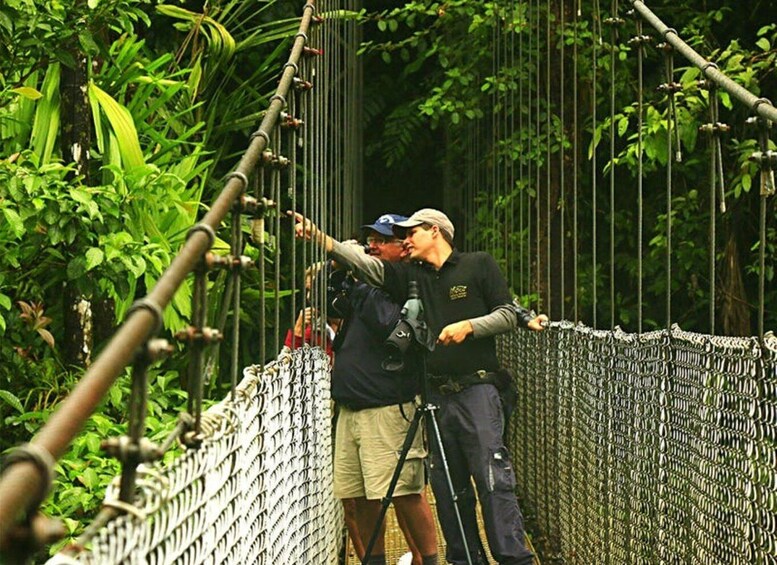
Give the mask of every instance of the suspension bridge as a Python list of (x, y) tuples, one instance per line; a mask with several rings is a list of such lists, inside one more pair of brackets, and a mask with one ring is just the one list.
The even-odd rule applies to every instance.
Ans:
[[(774, 220), (774, 154), (768, 137), (777, 109), (725, 75), (639, 0), (602, 11), (598, 3), (494, 2), (494, 74), (524, 67), (538, 69), (535, 83), (525, 83), (517, 71), (506, 117), (472, 121), (460, 142), (471, 148), (469, 161), (455, 164), (464, 189), (447, 183), (440, 208), (458, 211), (457, 231), (468, 232), (483, 222), (513, 289), (555, 320), (547, 332), (504, 335), (498, 345), (503, 363), (515, 369), (521, 404), (509, 427), (519, 497), (544, 563), (628, 563), (777, 564), (777, 338), (765, 328), (766, 251), (769, 222)], [(298, 210), (337, 237), (346, 238), (362, 223), (360, 106), (362, 73), (356, 52), (362, 39), (355, 0), (323, 1), (301, 5), (300, 24), (276, 91), (236, 167), (163, 276), (144, 298), (138, 299), (115, 334), (72, 392), (35, 436), (7, 456), (0, 481), (0, 548), (8, 562), (24, 562), (57, 536), (57, 526), (38, 511), (53, 483), (56, 464), (119, 376), (130, 366), (133, 392), (127, 436), (105, 440), (105, 451), (122, 461), (122, 474), (107, 489), (104, 506), (79, 539), (49, 559), (56, 563), (337, 563), (343, 547), (343, 514), (331, 488), (331, 415), (328, 359), (319, 347), (306, 347), (280, 354), (280, 336), (261, 340), (259, 359), (240, 358), (241, 277), (254, 268), (267, 289), (280, 290), (280, 265), (287, 264), (298, 281), (297, 267), (326, 259), (317, 247), (293, 243), (293, 228), (280, 221), (286, 209)], [(723, 94), (748, 111), (759, 178), (759, 297), (755, 336), (722, 336), (716, 314), (716, 220), (722, 213), (721, 137), (727, 130), (716, 100)], [(709, 106), (708, 148), (696, 148), (709, 163), (709, 333), (686, 332), (673, 322), (684, 304), (673, 297), (673, 165), (680, 157), (676, 64), (695, 69)], [(622, 45), (638, 60), (633, 121), (639, 149), (634, 156), (638, 180), (629, 200), (638, 220), (634, 284), (625, 284), (615, 275), (616, 206), (615, 99), (608, 117), (597, 116), (597, 87), (604, 95), (615, 74)], [(658, 221), (643, 209), (645, 91), (658, 89), (666, 99), (664, 165), (666, 194), (665, 320), (649, 330), (643, 317), (643, 225)], [(188, 354), (187, 409), (163, 443), (144, 438), (149, 368), (174, 350), (164, 333), (162, 313), (189, 275), (194, 278), (191, 326), (175, 336)], [(226, 397), (206, 408), (205, 383), (212, 377), (218, 342), (229, 337), (231, 389)], [(260, 327), (282, 328), (280, 300), (297, 312), (296, 295), (261, 294)], [(527, 128), (536, 131), (520, 148), (526, 159), (499, 158), (498, 147), (484, 160), (488, 139), (508, 139)], [(610, 151), (605, 167), (599, 150), (581, 158), (593, 135), (579, 127), (585, 115), (609, 129)], [(619, 284), (635, 292), (635, 328), (629, 333), (618, 327), (615, 307)], [(593, 100), (584, 108), (578, 70), (608, 57), (610, 77), (593, 77)], [(606, 230), (610, 233), (609, 274), (597, 268), (597, 240)], [(647, 57), (660, 57), (665, 74), (658, 83), (645, 84)], [(593, 212), (577, 210), (582, 175), (589, 175)], [(591, 29), (593, 62), (581, 59), (578, 34)], [(242, 255), (246, 233), (259, 246), (261, 256), (254, 261)], [(590, 219), (594, 242), (578, 240), (579, 220)], [(229, 254), (213, 253), (216, 237), (231, 233)], [(565, 115), (567, 89), (550, 83), (558, 73), (574, 99), (572, 115)], [(600, 292), (609, 292), (609, 321), (596, 306)], [(577, 259), (588, 245), (595, 267), (584, 270)], [(213, 292), (214, 273), (226, 272), (224, 292)], [(177, 444), (181, 452), (169, 464), (161, 456)], [(590, 294), (594, 306), (584, 313), (578, 297)], [(554, 152), (540, 138), (565, 139)], [(325, 287), (312, 292), (322, 310)]]

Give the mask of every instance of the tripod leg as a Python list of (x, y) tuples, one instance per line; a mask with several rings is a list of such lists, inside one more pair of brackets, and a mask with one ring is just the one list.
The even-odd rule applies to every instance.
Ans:
[(365, 553), (361, 563), (366, 565), (370, 558), (376, 542), (380, 534), (381, 528), (387, 511), (392, 501), (394, 491), (399, 480), (402, 469), (418, 429), (422, 413), (421, 409), (416, 409), (405, 438), (400, 455), (385, 496), (382, 500), (381, 510), (372, 533), (368, 544), (365, 549)]
[[(455, 491), (443, 445), (438, 423), (435, 414), (436, 407), (428, 404), (424, 409), (429, 415), (428, 425), (434, 433), (430, 435), (430, 440), (434, 439), (441, 464), (447, 483), (449, 493), (452, 501), (460, 535), (467, 559), (468, 565), (473, 565), (472, 552), (467, 541), (467, 537), (458, 504), (458, 496)], [(477, 550), (476, 547), (471, 549)]]

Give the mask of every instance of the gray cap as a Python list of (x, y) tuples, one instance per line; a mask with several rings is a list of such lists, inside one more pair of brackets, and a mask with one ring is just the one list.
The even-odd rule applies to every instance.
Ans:
[(396, 234), (398, 229), (405, 230), (423, 224), (428, 224), (433, 226), (437, 226), (451, 243), (454, 237), (454, 226), (446, 214), (438, 210), (430, 208), (424, 208), (415, 212), (405, 221), (396, 222), (393, 227)]

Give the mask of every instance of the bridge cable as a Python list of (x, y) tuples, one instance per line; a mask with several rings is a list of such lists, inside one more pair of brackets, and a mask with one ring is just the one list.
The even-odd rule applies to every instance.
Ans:
[[(493, 85), (491, 92), (490, 123), (490, 135), (487, 141), (491, 159), (492, 167), (486, 167), (486, 189), (484, 193), (482, 206), (487, 206), (491, 203), (492, 214), (487, 215), (488, 233), (490, 232), (487, 242), (487, 251), (493, 256), (498, 243), (500, 230), (498, 226), (499, 220), (499, 198), (500, 190), (499, 181), (500, 177), (499, 173), (500, 161), (498, 148), (499, 132), (499, 121), (496, 110), (498, 102), (499, 80), (498, 72), (499, 64), (499, 41), (498, 37), (499, 13), (498, 8), (500, 4), (496, 1), (493, 5), (493, 19), (491, 27), (491, 43), (490, 47), (491, 53), (491, 78)], [(490, 192), (487, 187), (491, 187)]]
[[(516, 293), (518, 288), (520, 279), (516, 280), (520, 256), (516, 257), (516, 223), (515, 219), (516, 205), (516, 200), (520, 198), (519, 185), (517, 181), (516, 165), (514, 155), (514, 149), (517, 145), (516, 132), (517, 121), (516, 114), (516, 81), (520, 82), (519, 69), (516, 65), (516, 6), (515, 1), (511, 0), (509, 4), (508, 20), (506, 30), (509, 35), (509, 44), (507, 62), (510, 73), (509, 116), (507, 142), (505, 149), (505, 154), (508, 161), (508, 168), (509, 172), (506, 187), (509, 206), (506, 210), (505, 235), (507, 246), (507, 255), (510, 259), (509, 280), (511, 292)], [(517, 112), (520, 116), (520, 106)]]
[(643, 241), (644, 211), (643, 189), (644, 181), (644, 77), (644, 65), (645, 45), (649, 41), (649, 37), (643, 34), (642, 19), (633, 10), (631, 14), (635, 17), (636, 31), (636, 36), (631, 39), (629, 43), (635, 46), (637, 51), (638, 96), (637, 107), (637, 228), (637, 333), (642, 333), (643, 323)]
[(591, 239), (592, 251), (592, 327), (597, 329), (597, 305), (598, 292), (597, 285), (598, 281), (597, 272), (597, 238), (598, 234), (597, 215), (597, 172), (597, 150), (598, 146), (597, 135), (597, 95), (598, 73), (598, 49), (602, 41), (600, 19), (599, 0), (594, 0), (593, 7), (592, 40), (593, 38), (592, 53), (592, 99), (591, 106), (592, 128), (592, 143), (591, 164), (592, 176), (591, 180), (592, 208), (592, 235)]
[(545, 252), (545, 269), (546, 279), (545, 283), (546, 309), (550, 313), (553, 307), (552, 298), (551, 267), (552, 211), (551, 195), (552, 191), (551, 180), (551, 165), (552, 161), (551, 140), (552, 127), (551, 114), (552, 107), (551, 90), (551, 55), (552, 51), (551, 40), (551, 23), (552, 11), (551, 2), (546, 2), (546, 15), (545, 37), (546, 43), (546, 74), (545, 78), (546, 102), (546, 157), (545, 161), (546, 185), (546, 218), (545, 235), (546, 239)]
[[(666, 123), (667, 131), (667, 155), (666, 178), (666, 276), (665, 280), (666, 288), (666, 329), (671, 330), (671, 312), (672, 260), (671, 256), (672, 250), (672, 181), (673, 177), (672, 170), (673, 133), (678, 133), (675, 98), (675, 93), (681, 89), (680, 85), (673, 81), (674, 73), (674, 48), (666, 41), (657, 46), (663, 50), (665, 63), (666, 83), (659, 86), (659, 91), (665, 92), (668, 98), (667, 119)], [(675, 156), (679, 163), (681, 160), (681, 151), (678, 145)]]
[(536, 117), (537, 157), (535, 193), (535, 229), (536, 277), (537, 309), (541, 310), (543, 305), (541, 289), (542, 288), (541, 236), (541, 199), (540, 192), (541, 180), (540, 153), (542, 149), (541, 112), (540, 95), (542, 91), (541, 84), (541, 74), (540, 70), (541, 52), (539, 33), (541, 27), (540, 4), (540, 0), (537, 0), (536, 9), (536, 29), (538, 29), (536, 43), (536, 59), (537, 63), (536, 70)]
[(273, 146), (276, 153), (274, 160), (275, 165), (271, 173), (273, 198), (274, 202), (275, 215), (273, 223), (273, 232), (275, 240), (274, 251), (274, 298), (273, 302), (274, 320), (274, 351), (276, 356), (280, 350), (280, 312), (281, 306), (280, 302), (281, 286), (281, 228), (280, 224), (281, 212), (281, 172), (286, 158), (280, 154), (282, 148), (280, 128), (276, 128), (273, 133)]
[[(534, 183), (534, 167), (539, 166), (534, 156), (538, 146), (535, 123), (536, 116), (533, 105), (537, 105), (537, 95), (534, 81), (530, 79), (527, 85), (527, 116), (529, 152), (530, 157), (527, 161), (526, 170), (527, 168), (526, 181), (527, 190), (526, 201), (526, 225), (527, 232), (526, 239), (527, 243), (526, 254), (527, 269), (526, 276), (526, 292), (531, 296), (535, 278), (534, 273), (536, 266), (532, 245), (534, 237), (534, 206), (536, 202), (536, 187)], [(528, 78), (532, 78), (532, 72), (536, 74), (538, 62), (533, 42), (536, 41), (536, 35), (533, 31), (533, 5), (530, 1), (527, 13), (527, 47), (528, 53), (527, 57), (530, 71)]]
[[(258, 322), (260, 330), (260, 352), (259, 356), (260, 370), (263, 371), (266, 358), (266, 322), (265, 318), (266, 312), (266, 252), (265, 245), (266, 241), (265, 218), (265, 214), (261, 213), (252, 223), (252, 236), (254, 244), (258, 249), (259, 287), (259, 301)], [(259, 200), (264, 199), (264, 171), (260, 164), (256, 169), (253, 179), (253, 186), (255, 197)]]
[(579, 158), (579, 110), (578, 103), (579, 81), (579, 55), (578, 50), (579, 28), (579, 19), (582, 15), (581, 0), (576, 0), (573, 10), (573, 82), (572, 87), (573, 111), (572, 158), (573, 222), (572, 246), (573, 278), (572, 284), (573, 292), (573, 319), (576, 324), (579, 320), (578, 287), (578, 250), (578, 188), (579, 178), (578, 174)]
[[(773, 123), (764, 117), (756, 116), (747, 119), (748, 124), (756, 126), (757, 130), (759, 150), (753, 153), (750, 158), (758, 164), (760, 171), (759, 239), (758, 250), (759, 274), (758, 293), (759, 298), (758, 315), (758, 332), (759, 338), (762, 344), (764, 337), (765, 260), (767, 240), (766, 235), (768, 197), (775, 195), (775, 182), (774, 169), (777, 165), (777, 152), (770, 149), (769, 140), (769, 133)], [(758, 99), (763, 103), (771, 103), (765, 99)]]
[(565, 92), (566, 88), (565, 75), (566, 60), (565, 53), (566, 30), (565, 11), (565, 1), (559, 3), (559, 28), (558, 39), (560, 54), (559, 59), (560, 63), (559, 116), (559, 196), (560, 230), (560, 267), (559, 271), (560, 285), (560, 319), (566, 319), (566, 275), (565, 271), (566, 261), (565, 249), (566, 245), (566, 226), (565, 222), (566, 216), (566, 179), (565, 146), (566, 138), (565, 131), (566, 127), (565, 118)]
[(719, 121), (718, 86), (713, 80), (703, 79), (698, 82), (699, 87), (708, 91), (708, 106), (710, 122), (702, 125), (699, 129), (703, 132), (708, 134), (710, 143), (709, 168), (709, 229), (708, 233), (709, 241), (708, 266), (709, 278), (709, 333), (715, 336), (716, 316), (716, 250), (717, 228), (716, 224), (717, 194), (718, 187), (721, 187), (720, 203), (721, 213), (725, 213), (725, 201), (723, 192), (724, 182), (722, 166), (721, 134), (730, 128)]
[[(517, 242), (513, 238), (513, 245), (517, 247), (518, 266), (517, 271), (517, 284), (515, 288), (519, 296), (523, 297), (525, 293), (524, 280), (525, 265), (524, 260), (524, 194), (525, 190), (524, 181), (524, 162), (523, 155), (525, 154), (523, 114), (524, 102), (524, 77), (526, 73), (523, 54), (523, 41), (524, 29), (523, 14), (524, 6), (520, 5), (520, 13), (515, 11), (516, 5), (514, 1), (511, 5), (513, 9), (512, 21), (513, 25), (513, 47), (511, 65), (513, 69), (517, 69), (516, 73), (517, 85), (517, 107), (518, 111), (517, 122), (517, 137), (515, 141), (519, 149), (518, 156), (517, 179), (513, 177), (513, 189), (516, 193), (518, 212), (518, 235)], [(517, 58), (517, 66), (515, 62), (515, 48), (514, 43), (516, 34), (518, 35)], [(512, 108), (516, 107), (513, 99)], [(517, 24), (515, 18), (519, 18)]]
[(609, 240), (610, 264), (609, 268), (610, 312), (610, 330), (614, 329), (615, 325), (615, 218), (616, 211), (615, 198), (615, 123), (616, 101), (615, 97), (616, 87), (615, 73), (618, 51), (616, 44), (618, 40), (618, 26), (623, 23), (618, 14), (618, 0), (612, 0), (610, 17), (606, 19), (604, 23), (610, 26), (610, 67), (609, 71), (610, 85), (609, 162), (610, 169), (609, 174), (610, 200), (609, 205)]

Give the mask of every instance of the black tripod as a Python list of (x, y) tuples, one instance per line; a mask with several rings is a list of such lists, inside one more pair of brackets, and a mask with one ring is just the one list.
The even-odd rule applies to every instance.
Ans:
[(438, 407), (428, 402), (428, 378), (426, 368), (425, 352), (420, 354), (421, 364), (422, 403), (416, 410), (408, 430), (393, 474), (386, 495), (382, 500), (381, 510), (362, 559), (362, 565), (367, 564), (379, 535), (388, 508), (392, 501), (394, 492), (403, 466), (413, 442), (422, 417), (428, 415), (426, 422), (429, 441), (436, 441), (441, 464), (445, 474), (450, 495), (453, 502), (458, 525), (467, 557), (468, 565), (473, 563), (458, 505), (458, 498), (455, 492), (435, 413)]

